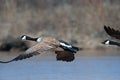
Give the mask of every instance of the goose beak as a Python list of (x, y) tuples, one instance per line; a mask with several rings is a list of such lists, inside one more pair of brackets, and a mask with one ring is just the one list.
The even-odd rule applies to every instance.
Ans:
[(100, 43), (105, 44), (104, 40), (103, 42)]

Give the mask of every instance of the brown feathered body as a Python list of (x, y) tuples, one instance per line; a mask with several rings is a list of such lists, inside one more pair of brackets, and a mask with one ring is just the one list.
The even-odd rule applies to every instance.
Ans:
[(24, 59), (29, 58), (33, 56), (37, 55), (44, 52), (51, 51), (57, 54), (56, 55), (57, 60), (68, 61), (66, 62), (71, 61), (75, 60), (74, 59), (74, 53), (70, 52), (71, 51), (66, 51), (63, 49), (58, 46), (60, 46), (60, 42), (57, 40), (51, 37), (43, 37), (45, 38), (41, 38), (40, 42), (38, 43), (34, 46), (25, 51), (23, 54), (21, 54), (15, 58), (9, 61), (3, 62), (4, 61), (0, 61), (0, 63), (8, 63), (14, 61), (16, 61)]

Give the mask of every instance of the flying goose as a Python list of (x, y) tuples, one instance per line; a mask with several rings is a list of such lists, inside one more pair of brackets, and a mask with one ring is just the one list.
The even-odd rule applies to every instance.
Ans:
[[(58, 47), (60, 47), (66, 51), (71, 51), (69, 52), (76, 53), (78, 51), (80, 51), (78, 50), (83, 48), (79, 48), (72, 45), (62, 40), (57, 40), (60, 42), (60, 46)], [(21, 38), (23, 40), (28, 40), (37, 42), (41, 42), (41, 38), (42, 40), (41, 36), (40, 38), (33, 38), (29, 36), (25, 35), (22, 35)], [(44, 38), (43, 37), (43, 39), (44, 39)]]
[[(109, 27), (105, 26), (104, 25), (104, 29), (108, 35), (112, 37), (120, 40), (120, 31), (118, 30), (114, 30), (116, 29), (111, 28), (108, 26)], [(101, 43), (108, 45), (115, 45), (120, 46), (120, 43), (118, 42), (107, 39), (108, 40), (106, 40)]]
[[(75, 57), (74, 58), (74, 53), (75, 53), (80, 50), (79, 49), (78, 47), (73, 47), (73, 46), (69, 44), (65, 44), (64, 42), (57, 40), (51, 37), (43, 37), (37, 38), (35, 39), (37, 40), (33, 40), (36, 38), (33, 39), (32, 38), (30, 39), (31, 38), (27, 36), (23, 36), (21, 37), (23, 41), (24, 39), (29, 40), (37, 41), (38, 43), (34, 46), (30, 48), (23, 53), (19, 55), (15, 58), (9, 61), (5, 61), (5, 62), (4, 61), (0, 61), (0, 63), (10, 63), (8, 62), (16, 61), (32, 57), (32, 56), (39, 55), (39, 54), (44, 52), (51, 51), (55, 53), (56, 55), (57, 60), (67, 61), (68, 62), (73, 61)], [(27, 39), (28, 37), (29, 39)]]

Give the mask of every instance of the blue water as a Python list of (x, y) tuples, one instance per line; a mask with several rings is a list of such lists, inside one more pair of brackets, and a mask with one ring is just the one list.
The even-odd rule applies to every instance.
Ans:
[(83, 57), (85, 56), (79, 57), (81, 56), (77, 57), (76, 58), (73, 62), (68, 62), (56, 61), (54, 56), (45, 56), (37, 60), (33, 60), (36, 58), (34, 57), (35, 58), (20, 61), (8, 63), (9, 64), (0, 64), (0, 80), (120, 80), (120, 57), (115, 56), (111, 56), (101, 57), (103, 56), (95, 57)]

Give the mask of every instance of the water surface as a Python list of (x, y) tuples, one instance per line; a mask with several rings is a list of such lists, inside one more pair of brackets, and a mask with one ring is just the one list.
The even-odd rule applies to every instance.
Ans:
[(32, 58), (20, 61), (8, 63), (9, 64), (0, 64), (0, 80), (120, 80), (120, 56), (76, 56), (76, 59), (72, 62), (68, 62), (56, 61), (54, 56), (50, 55), (52, 56), (36, 56)]

